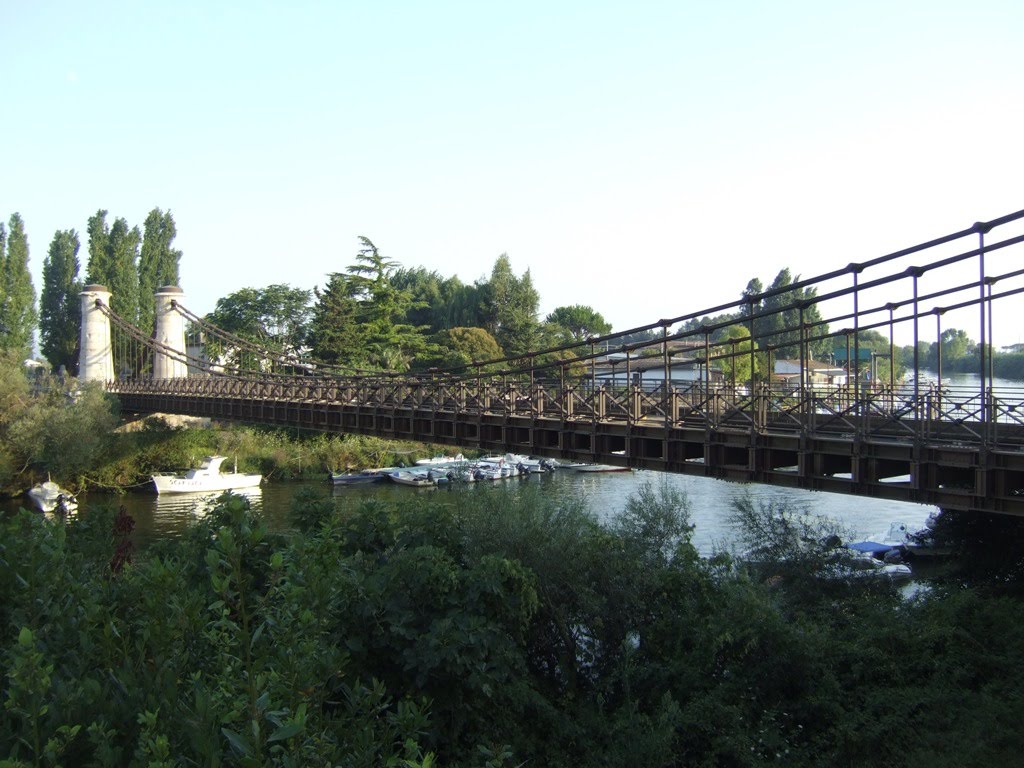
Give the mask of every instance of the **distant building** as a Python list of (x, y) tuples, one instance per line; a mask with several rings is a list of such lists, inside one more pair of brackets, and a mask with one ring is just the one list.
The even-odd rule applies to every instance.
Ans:
[[(806, 375), (804, 381), (805, 386), (815, 388), (842, 386), (846, 385), (848, 381), (848, 373), (846, 368), (832, 365), (820, 361), (806, 360), (803, 364), (806, 369)], [(799, 388), (801, 384), (801, 361), (797, 359), (782, 359), (774, 361), (773, 380), (793, 389)]]
[[(665, 379), (665, 360), (660, 355), (640, 358), (631, 356), (627, 367), (626, 355), (613, 354), (595, 363), (595, 377), (598, 383), (621, 386), (631, 381), (635, 385), (652, 389), (662, 384)], [(672, 358), (668, 367), (669, 377), (671, 384), (688, 386), (705, 380), (705, 367), (703, 361), (695, 358)], [(722, 375), (720, 371), (711, 369), (711, 381), (721, 381)]]

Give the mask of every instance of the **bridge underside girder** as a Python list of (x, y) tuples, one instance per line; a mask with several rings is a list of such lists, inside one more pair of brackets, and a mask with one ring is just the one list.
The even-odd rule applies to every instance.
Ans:
[(287, 400), (119, 393), (124, 411), (140, 413), (166, 412), (326, 432), (359, 434), (499, 452), (512, 451), (572, 461), (596, 462), (734, 481), (761, 483), (935, 505), (944, 508), (1024, 515), (1024, 453), (1015, 450), (993, 451), (980, 444), (929, 442), (889, 435), (865, 439), (853, 431), (832, 436), (755, 430), (748, 428), (667, 425), (661, 421), (640, 424), (400, 407), (375, 407), (337, 402), (298, 402)]

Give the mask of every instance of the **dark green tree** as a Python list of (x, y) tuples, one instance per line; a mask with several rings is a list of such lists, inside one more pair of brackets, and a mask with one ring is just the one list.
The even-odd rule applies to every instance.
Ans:
[(316, 300), (313, 310), (309, 339), (313, 358), (332, 365), (349, 365), (358, 366), (362, 364), (363, 329), (358, 321), (359, 303), (352, 293), (347, 274), (332, 272), (324, 289), (314, 288)]
[[(274, 352), (285, 358), (293, 358), (299, 355), (306, 342), (312, 310), (310, 304), (312, 291), (292, 287), (286, 284), (275, 284), (262, 289), (244, 288), (218, 300), (214, 311), (206, 316), (207, 320), (222, 329)], [(252, 368), (258, 363), (240, 349), (225, 349), (210, 339), (211, 350), (214, 354), (227, 353), (230, 364), (245, 368)]]
[(86, 269), (86, 283), (106, 285), (105, 280), (109, 279), (111, 272), (108, 244), (110, 231), (106, 221), (107, 210), (101, 209), (88, 219), (87, 229), (88, 237), (88, 250), (89, 256)]
[(432, 339), (435, 348), (432, 354), (421, 355), (416, 361), (416, 368), (422, 370), (428, 368), (451, 369), (460, 369), (478, 362), (504, 358), (504, 353), (494, 338), (483, 328), (468, 328), (458, 327), (439, 331)]
[[(943, 362), (952, 362), (968, 357), (972, 357), (977, 354), (977, 345), (963, 329), (949, 328), (942, 332), (940, 342)], [(932, 359), (937, 361), (933, 354)]]
[(451, 277), (442, 286), (442, 309), (435, 313), (435, 324), (439, 330), (463, 327), (481, 327), (485, 326), (485, 320), (481, 312), (481, 299), (479, 286), (472, 284), (464, 284), (456, 277)]
[(181, 251), (171, 247), (177, 231), (171, 211), (163, 212), (158, 208), (154, 208), (145, 219), (139, 262), (139, 327), (150, 334), (154, 329), (154, 317), (155, 307), (152, 297), (160, 287), (179, 284), (179, 267)]
[(78, 277), (80, 265), (78, 258), (80, 242), (75, 230), (56, 231), (50, 246), (49, 252), (43, 264), (43, 282), (40, 304), (40, 329), (41, 351), (55, 371), (63, 365), (70, 374), (77, 375), (81, 317), (81, 304), (79, 295), (83, 287)]
[(409, 310), (405, 318), (406, 323), (418, 326), (426, 326), (431, 333), (443, 327), (438, 324), (438, 316), (444, 314), (446, 300), (444, 295), (446, 281), (435, 271), (429, 271), (421, 266), (416, 268), (396, 268), (390, 278), (391, 284), (397, 289), (409, 294), (415, 306)]
[(419, 268), (398, 268), (391, 277), (392, 284), (399, 289), (409, 292), (414, 305), (405, 319), (408, 324), (416, 326), (426, 326), (429, 333), (460, 327), (479, 327), (484, 324), (480, 314), (479, 290), (476, 286), (463, 284), (457, 277), (443, 278), (437, 272)]
[(0, 349), (14, 352), (24, 358), (31, 354), (33, 338), (37, 320), (36, 295), (29, 270), (29, 248), (22, 218), (19, 213), (13, 213), (9, 220), (10, 231), (6, 238), (6, 252), (2, 254), (2, 271), (0, 275), (0, 299)]
[[(835, 341), (827, 337), (828, 325), (822, 321), (820, 311), (814, 301), (817, 295), (816, 288), (786, 288), (799, 281), (799, 276), (794, 280), (788, 268), (782, 268), (759, 302), (755, 301), (754, 338), (759, 347), (773, 349), (776, 358), (796, 358), (800, 356), (801, 329), (802, 323), (808, 340), (807, 353), (813, 358), (820, 358), (830, 353)], [(752, 299), (759, 293), (760, 282), (755, 279), (750, 281), (743, 295)]]
[(589, 306), (582, 305), (560, 306), (547, 316), (544, 323), (554, 327), (555, 335), (566, 341), (583, 341), (592, 336), (600, 336), (610, 333), (612, 326), (604, 319), (602, 315)]
[(111, 291), (111, 309), (127, 321), (136, 324), (139, 316), (139, 288), (138, 251), (141, 240), (141, 234), (137, 227), (130, 229), (124, 217), (116, 219), (112, 227), (108, 227), (106, 221), (107, 211), (102, 209), (88, 219), (89, 251), (86, 282), (103, 285)]
[[(318, 359), (349, 365), (394, 371), (407, 371), (417, 355), (427, 350), (427, 341), (422, 328), (406, 322), (410, 313), (419, 306), (409, 291), (399, 287), (391, 280), (399, 264), (384, 257), (372, 241), (365, 237), (359, 237), (363, 246), (357, 255), (356, 263), (348, 267), (347, 273), (331, 273), (329, 280), (329, 299), (325, 303), (323, 295), (314, 316), (314, 349)], [(350, 320), (358, 324), (358, 329), (352, 328)]]
[(482, 313), (485, 319), (484, 327), (492, 334), (506, 352), (511, 355), (519, 355), (534, 349), (538, 340), (539, 326), (537, 319), (539, 295), (533, 286), (529, 269), (520, 278), (514, 274), (507, 254), (503, 254), (495, 261), (490, 279), (480, 286)]
[(111, 309), (131, 324), (138, 325), (139, 311), (139, 290), (138, 257), (141, 234), (138, 227), (130, 228), (125, 218), (117, 218), (111, 228), (107, 243), (109, 272), (102, 284), (106, 285), (111, 291)]

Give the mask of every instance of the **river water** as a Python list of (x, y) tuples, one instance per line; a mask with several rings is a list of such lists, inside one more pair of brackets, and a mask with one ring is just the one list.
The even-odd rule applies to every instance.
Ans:
[[(691, 505), (694, 544), (703, 555), (736, 543), (736, 532), (730, 521), (734, 501), (748, 494), (757, 502), (789, 503), (799, 509), (835, 520), (851, 532), (852, 538), (883, 538), (892, 522), (903, 522), (916, 531), (936, 508), (931, 506), (755, 484), (745, 484), (649, 471), (602, 473), (580, 473), (560, 469), (555, 473), (423, 490), (387, 482), (353, 487), (334, 487), (328, 482), (267, 482), (249, 497), (253, 506), (261, 511), (271, 530), (286, 531), (292, 501), (300, 491), (310, 488), (333, 499), (340, 515), (368, 498), (401, 499), (440, 495), (454, 500), (453, 494), (474, 494), (506, 491), (514, 493), (533, 483), (554, 498), (582, 498), (594, 515), (607, 520), (624, 510), (627, 500), (648, 482), (656, 489), (663, 482), (685, 494)], [(141, 546), (154, 539), (179, 536), (205, 509), (210, 497), (193, 494), (157, 495), (153, 493), (110, 494), (91, 493), (79, 496), (80, 510), (85, 514), (92, 505), (124, 506), (136, 521), (135, 541)]]

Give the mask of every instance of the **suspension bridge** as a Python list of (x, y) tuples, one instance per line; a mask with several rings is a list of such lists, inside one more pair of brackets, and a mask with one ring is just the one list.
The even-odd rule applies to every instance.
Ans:
[[(81, 379), (101, 381), (129, 413), (164, 412), (328, 432), (349, 433), (574, 460), (931, 504), (944, 508), (1024, 515), (1024, 385), (1010, 386), (995, 376), (994, 335), (1019, 337), (1022, 322), (1024, 210), (914, 246), (722, 304), (626, 331), (496, 360), (476, 361), (462, 368), (413, 372), (364, 371), (333, 366), (265, 347), (217, 328), (187, 309), (181, 288), (167, 286), (156, 293), (156, 333), (141, 331), (110, 310), (110, 293), (102, 286), (87, 286), (82, 295)], [(944, 373), (943, 342), (953, 328), (979, 341), (967, 377)], [(207, 339), (205, 350), (186, 345), (186, 329)], [(912, 347), (905, 371), (899, 371), (900, 348)], [(928, 343), (935, 342), (936, 355), (927, 356)]]

